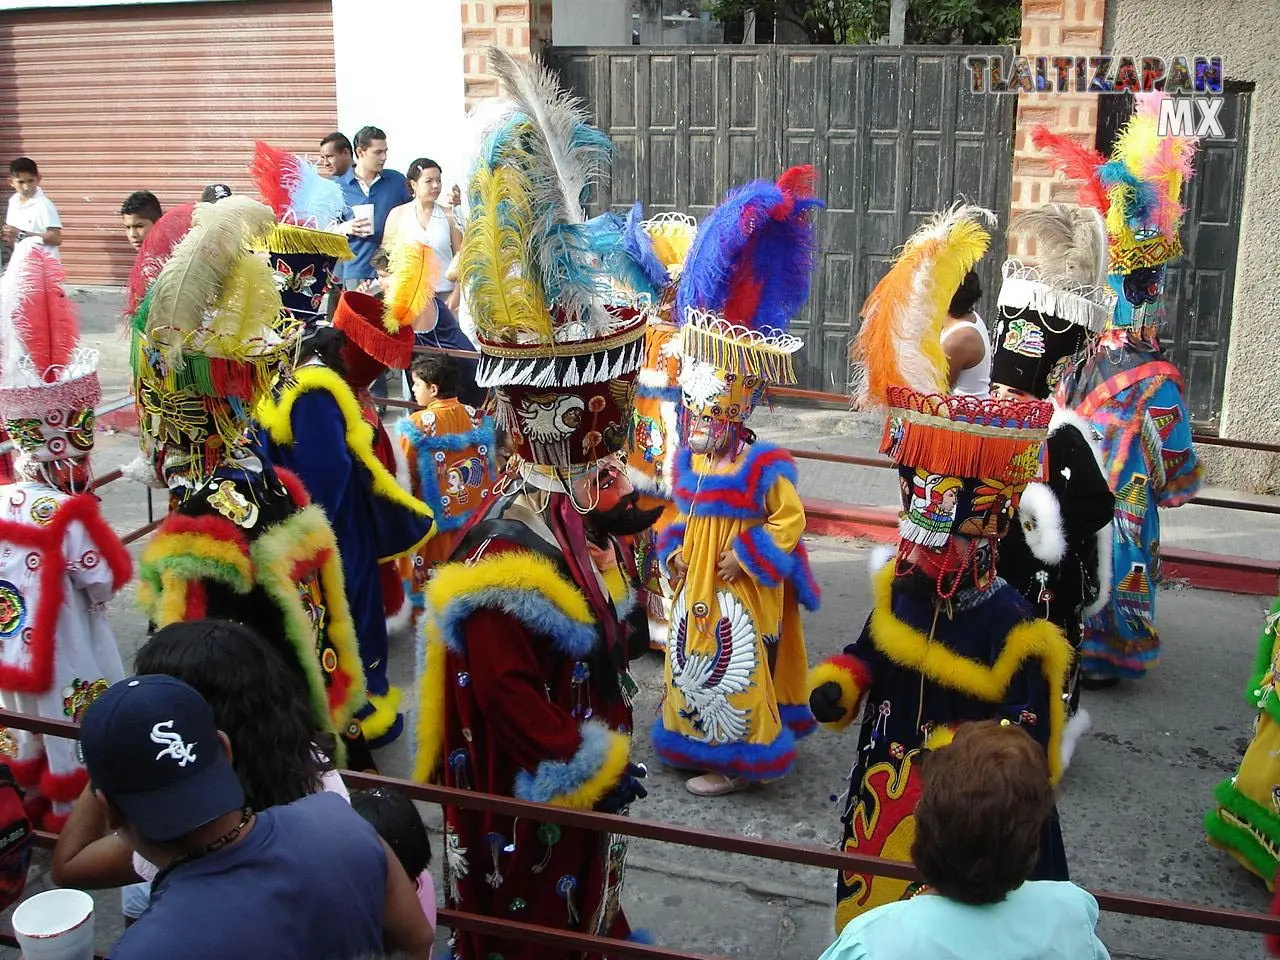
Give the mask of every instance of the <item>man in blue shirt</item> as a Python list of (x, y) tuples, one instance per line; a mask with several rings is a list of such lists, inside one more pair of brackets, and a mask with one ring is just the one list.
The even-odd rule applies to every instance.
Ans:
[[(352, 227), (349, 237), (354, 259), (343, 265), (343, 285), (345, 289), (366, 289), (378, 277), (370, 260), (383, 242), (383, 232), (388, 215), (393, 208), (411, 200), (412, 195), (406, 178), (397, 171), (385, 169), (388, 152), (386, 134), (377, 127), (365, 126), (358, 131), (354, 139), (356, 163), (343, 175), (338, 177), (347, 204), (352, 210)], [(372, 205), (372, 218), (356, 215)]]
[(120, 681), (103, 693), (85, 713), (80, 738), (94, 798), (103, 808), (108, 823), (133, 850), (160, 869), (153, 883), (150, 906), (109, 952), (112, 960), (222, 960), (233, 957), (269, 957), (275, 960), (346, 960), (363, 954), (402, 951), (414, 960), (429, 960), (434, 934), (402, 865), (373, 829), (337, 794), (317, 793), (288, 805), (255, 812), (245, 806), (245, 795), (230, 761), (232, 745), (217, 727), (210, 707), (193, 688), (170, 676), (146, 675)]

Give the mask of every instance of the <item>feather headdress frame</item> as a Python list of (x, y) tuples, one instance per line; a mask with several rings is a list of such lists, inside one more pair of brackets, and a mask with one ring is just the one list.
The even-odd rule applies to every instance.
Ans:
[(935, 215), (909, 238), (889, 270), (872, 291), (861, 309), (861, 325), (853, 347), (853, 378), (856, 385), (855, 396), (862, 406), (886, 405), (891, 386), (907, 387), (926, 395), (947, 392), (947, 363), (940, 339), (950, 301), (966, 275), (986, 253), (991, 237), (987, 227), (994, 225), (996, 217), (989, 209), (958, 203), (949, 210)]

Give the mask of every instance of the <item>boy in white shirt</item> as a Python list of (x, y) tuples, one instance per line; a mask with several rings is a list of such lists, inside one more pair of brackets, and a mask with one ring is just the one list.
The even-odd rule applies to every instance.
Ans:
[(62, 240), (62, 225), (56, 208), (39, 186), (41, 178), (36, 163), (28, 157), (19, 157), (10, 163), (10, 183), (15, 192), (9, 199), (3, 234), (6, 244), (11, 247), (20, 241), (29, 237), (38, 237), (48, 253), (60, 258), (59, 247)]

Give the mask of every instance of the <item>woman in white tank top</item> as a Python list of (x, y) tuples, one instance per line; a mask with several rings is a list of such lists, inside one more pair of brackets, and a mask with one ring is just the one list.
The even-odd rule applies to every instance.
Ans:
[(446, 273), (453, 256), (461, 247), (462, 236), (453, 216), (438, 203), (442, 187), (442, 173), (438, 163), (427, 158), (419, 158), (411, 164), (407, 174), (415, 199), (391, 210), (383, 234), (387, 239), (400, 238), (420, 242), (432, 249), (438, 260), (440, 272), (435, 291), (451, 308), (456, 309), (453, 303), (454, 283), (447, 278)]
[(941, 336), (941, 342), (949, 364), (950, 390), (951, 394), (984, 397), (990, 395), (991, 349), (988, 331), (982, 319), (974, 309), (982, 293), (977, 275), (970, 270), (952, 300)]

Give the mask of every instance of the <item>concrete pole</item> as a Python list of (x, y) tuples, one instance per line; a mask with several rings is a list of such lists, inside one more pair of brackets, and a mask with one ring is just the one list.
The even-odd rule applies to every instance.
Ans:
[(639, 23), (639, 41), (641, 45), (658, 45), (662, 43), (663, 31), (662, 8), (661, 0), (640, 0), (639, 7), (640, 18)]
[(908, 0), (891, 0), (889, 26), (889, 45), (900, 46), (905, 43), (905, 21), (908, 4)]

